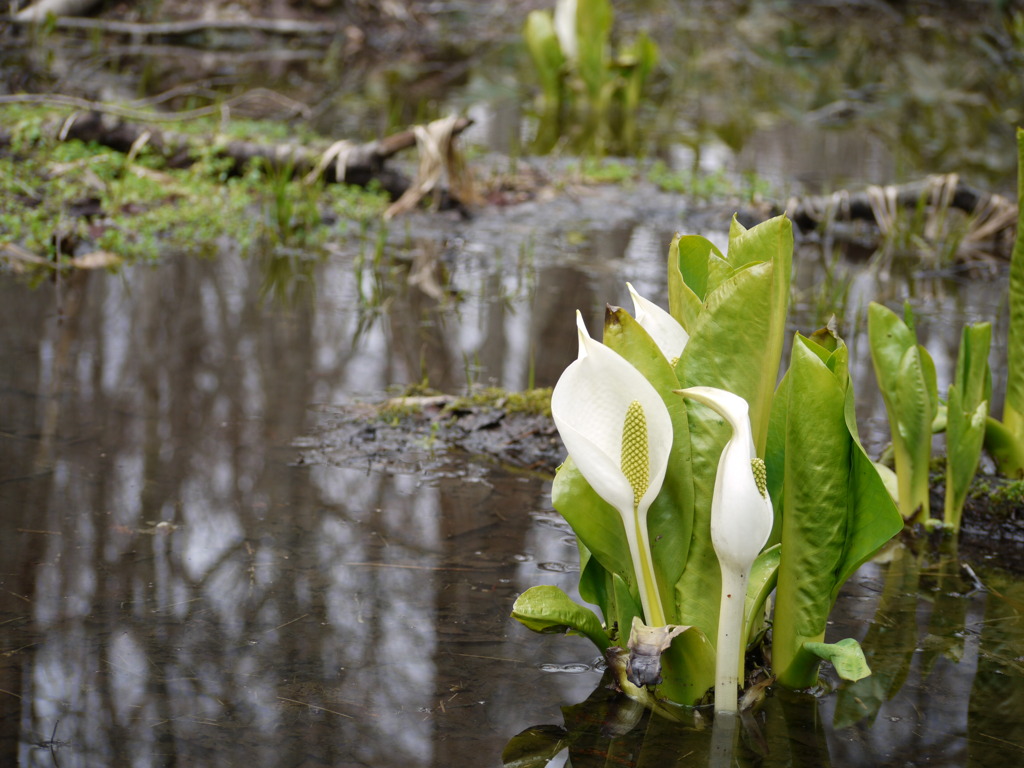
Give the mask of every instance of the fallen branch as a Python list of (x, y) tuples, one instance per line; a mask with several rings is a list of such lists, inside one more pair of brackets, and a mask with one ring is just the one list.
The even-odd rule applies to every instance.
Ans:
[[(142, 23), (82, 18), (55, 13), (58, 17), (51, 22), (57, 29), (75, 29), (125, 35), (137, 40), (145, 39), (182, 37), (210, 31), (253, 31), (270, 34), (297, 36), (335, 35), (343, 31), (342, 25), (330, 22), (315, 22), (287, 19), (252, 18), (244, 19), (202, 19), (149, 23)], [(12, 22), (25, 24), (38, 23), (46, 19), (47, 10), (40, 3), (8, 18)], [(83, 0), (82, 5), (94, 4), (96, 0)]]
[[(272, 169), (309, 179), (318, 178), (330, 183), (346, 183), (365, 187), (375, 181), (394, 199), (400, 198), (413, 183), (403, 174), (384, 167), (385, 160), (403, 150), (417, 145), (416, 129), (410, 129), (376, 140), (360, 144), (337, 142), (324, 152), (298, 143), (267, 144), (216, 137), (200, 139), (195, 136), (124, 120), (115, 115), (92, 111), (73, 115), (54, 130), (60, 140), (76, 139), (85, 142), (95, 142), (122, 152), (137, 152), (144, 146), (162, 156), (171, 168), (187, 167), (195, 161), (200, 151), (208, 151), (232, 161), (232, 171), (239, 174), (251, 161), (260, 160)], [(473, 123), (467, 118), (453, 118), (452, 134), (460, 133)], [(4, 142), (4, 133), (0, 128), (0, 143)]]
[(1013, 222), (1016, 222), (1016, 206), (1001, 196), (977, 190), (964, 184), (954, 175), (929, 177), (925, 180), (905, 184), (882, 187), (873, 186), (859, 192), (840, 191), (829, 195), (792, 198), (787, 205), (787, 213), (801, 229), (809, 230), (834, 221), (867, 220), (883, 226), (886, 222), (886, 213), (901, 208), (913, 209), (922, 204), (933, 207), (954, 208), (969, 214), (975, 214), (992, 207), (998, 212), (1013, 210)]
[(956, 174), (930, 176), (924, 180), (901, 185), (871, 186), (859, 192), (840, 191), (829, 195), (789, 199), (785, 213), (803, 230), (830, 229), (836, 222), (863, 221), (874, 223), (883, 237), (899, 227), (900, 210), (921, 211), (925, 212), (925, 226), (936, 236), (948, 210), (958, 210), (967, 216), (968, 224), (963, 238), (964, 244), (973, 246), (983, 242), (1006, 240), (1012, 242), (1017, 220), (1017, 204), (1000, 195), (977, 190), (961, 182)]

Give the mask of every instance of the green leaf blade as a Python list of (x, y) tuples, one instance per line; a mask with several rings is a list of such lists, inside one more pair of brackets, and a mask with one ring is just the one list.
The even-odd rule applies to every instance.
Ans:
[[(1024, 446), (1024, 202), (1019, 205), (1016, 239), (1012, 253), (1009, 280), (1010, 321), (1009, 326), (1006, 393), (1004, 402), (1003, 423), (1020, 444)], [(1018, 163), (1018, 201), (1024, 201), (1024, 128), (1017, 128)]]
[(514, 603), (511, 616), (531, 630), (542, 633), (560, 633), (574, 631), (589, 638), (602, 652), (609, 646), (608, 637), (598, 617), (590, 610), (574, 602), (559, 588), (547, 585), (534, 586), (520, 595)]

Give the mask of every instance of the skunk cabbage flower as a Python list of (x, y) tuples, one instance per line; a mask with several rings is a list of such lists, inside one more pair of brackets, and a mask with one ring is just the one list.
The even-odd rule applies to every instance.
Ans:
[(621, 514), (646, 621), (658, 627), (666, 623), (651, 559), (647, 523), (647, 511), (662, 487), (673, 438), (673, 429), (668, 411), (661, 397), (644, 376), (620, 355), (589, 336), (581, 315), (577, 312), (579, 358), (568, 366), (559, 379), (552, 393), (551, 406), (553, 419), (570, 456), (593, 490)]
[(555, 31), (559, 41), (562, 52), (566, 59), (570, 61), (575, 61), (578, 55), (578, 43), (577, 22), (578, 0), (557, 0), (554, 11), (554, 23)]
[(634, 303), (635, 319), (652, 338), (666, 358), (674, 366), (681, 355), (685, 346), (689, 339), (689, 335), (679, 322), (669, 313), (654, 303), (639, 295), (628, 281), (626, 284)]
[(722, 571), (722, 589), (717, 654), (715, 711), (737, 711), (737, 686), (743, 678), (744, 629), (743, 618), (747, 581), (751, 567), (769, 537), (773, 523), (773, 508), (767, 492), (765, 464), (755, 453), (747, 403), (742, 397), (718, 388), (701, 386), (676, 391), (712, 408), (730, 424), (733, 434), (723, 449), (717, 470), (712, 502), (711, 523), (711, 538)]

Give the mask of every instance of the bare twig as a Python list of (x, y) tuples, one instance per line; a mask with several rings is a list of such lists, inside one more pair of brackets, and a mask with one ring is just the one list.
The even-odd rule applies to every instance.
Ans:
[[(53, 20), (54, 27), (61, 29), (75, 29), (127, 35), (139, 39), (146, 38), (183, 36), (208, 31), (255, 31), (272, 34), (301, 36), (338, 34), (344, 30), (343, 24), (328, 22), (314, 22), (286, 19), (255, 18), (243, 19), (203, 19), (150, 23), (142, 23), (72, 17), (60, 17)], [(23, 24), (34, 24), (40, 22), (36, 17), (8, 17), (8, 21)]]

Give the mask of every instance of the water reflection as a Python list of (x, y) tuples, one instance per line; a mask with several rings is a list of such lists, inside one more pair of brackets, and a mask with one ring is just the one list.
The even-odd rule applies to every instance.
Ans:
[(935, 553), (918, 542), (916, 551), (900, 543), (888, 553), (888, 562), (867, 565), (843, 591), (829, 630), (829, 637), (859, 636), (873, 671), (872, 677), (839, 688), (838, 693), (805, 693), (776, 690), (740, 718), (710, 722), (710, 707), (684, 713), (677, 724), (642, 711), (607, 685), (598, 686), (583, 703), (563, 707), (562, 724), (537, 725), (514, 736), (504, 748), (505, 765), (559, 765), (557, 755), (567, 750), (570, 765), (707, 765), (713, 768), (732, 765), (901, 766), (930, 762), (952, 765), (1015, 766), (1024, 750), (1020, 701), (1024, 672), (1020, 653), (1024, 646), (1024, 604), (1020, 600), (1019, 579), (997, 569), (984, 569), (985, 583), (953, 553)]
[[(34, 291), (0, 282), (0, 420), (0, 551), (4, 565), (0, 595), (0, 765), (292, 764), (439, 766), (493, 764), (510, 737), (537, 723), (559, 725), (561, 705), (605, 693), (586, 640), (535, 636), (507, 618), (514, 596), (538, 582), (574, 591), (576, 550), (568, 531), (550, 511), (547, 482), (439, 452), (427, 438), (395, 457), (352, 452), (325, 407), (423, 380), (452, 392), (472, 380), (515, 387), (550, 384), (577, 351), (571, 312), (578, 305), (591, 323), (601, 320), (605, 301), (626, 302), (625, 279), (633, 279), (653, 299), (665, 301), (664, 253), (673, 229), (694, 230), (677, 199), (652, 193), (629, 205), (596, 192), (512, 211), (488, 211), (441, 234), (428, 216), (410, 219), (415, 238), (395, 232), (374, 261), (365, 242), (340, 242), (296, 270), (224, 250), (215, 261), (174, 255), (157, 267), (137, 266), (116, 276), (78, 272)], [(738, 740), (744, 761), (800, 749), (822, 761), (822, 734), (833, 764), (857, 764), (858, 755), (895, 756), (982, 753), (995, 737), (1021, 742), (1011, 706), (1019, 683), (1019, 589), (977, 570), (991, 591), (974, 593), (956, 569), (944, 572), (910, 556), (868, 569), (843, 596), (836, 629), (873, 647), (883, 689), (873, 721), (860, 711), (838, 731), (832, 726), (847, 704), (840, 695), (805, 701), (789, 716), (784, 699), (768, 704), (755, 736)], [(950, 370), (962, 320), (987, 317), (1003, 286), (978, 282), (950, 295), (946, 278), (866, 272), (844, 263), (854, 277), (839, 322), (854, 351), (852, 370), (869, 437), (884, 439), (863, 336), (863, 298), (911, 296), (939, 371)], [(695, 724), (684, 732), (649, 720), (624, 736), (585, 736), (586, 750), (622, 750), (622, 760), (709, 755), (708, 734)], [(436, 260), (440, 298), (407, 283), (417, 250)], [(887, 618), (891, 603), (912, 617), (933, 603), (942, 606), (923, 645), (909, 620)], [(826, 262), (810, 243), (798, 255), (802, 292), (820, 283), (813, 265)], [(817, 326), (816, 303), (800, 300), (791, 323), (803, 331)], [(891, 652), (880, 638), (893, 620), (910, 645)], [(301, 460), (310, 444), (322, 449), (316, 462)], [(315, 284), (316, 291), (294, 290), (290, 280)], [(596, 718), (583, 708), (571, 717), (587, 723)], [(267, 294), (268, 273), (281, 290)]]
[[(432, 466), (432, 473), (383, 474), (359, 468), (296, 465), (290, 440), (315, 426), (306, 404), (371, 389), (380, 391), (413, 365), (406, 356), (427, 328), (437, 306), (415, 315), (405, 306), (352, 348), (338, 342), (353, 329), (354, 313), (339, 310), (354, 292), (351, 270), (325, 268), (316, 302), (276, 305), (262, 300), (261, 263), (226, 254), (216, 261), (176, 258), (158, 268), (137, 267), (118, 277), (80, 273), (62, 287), (63, 322), (57, 322), (52, 286), (33, 292), (4, 283), (3, 434), (0, 439), (3, 562), (0, 763), (34, 765), (283, 764), (472, 765), (482, 749), (496, 755), (506, 727), (574, 692), (576, 683), (546, 677), (544, 691), (533, 690), (541, 662), (578, 663), (580, 647), (543, 649), (506, 621), (508, 608), (517, 593), (540, 577), (539, 562), (568, 562), (575, 554), (571, 541), (538, 535), (526, 510), (546, 508), (547, 486), (540, 480), (491, 472), (430, 454), (406, 457), (412, 467)], [(542, 572), (571, 589), (572, 574)], [(409, 326), (397, 322), (399, 315), (422, 318)]]

